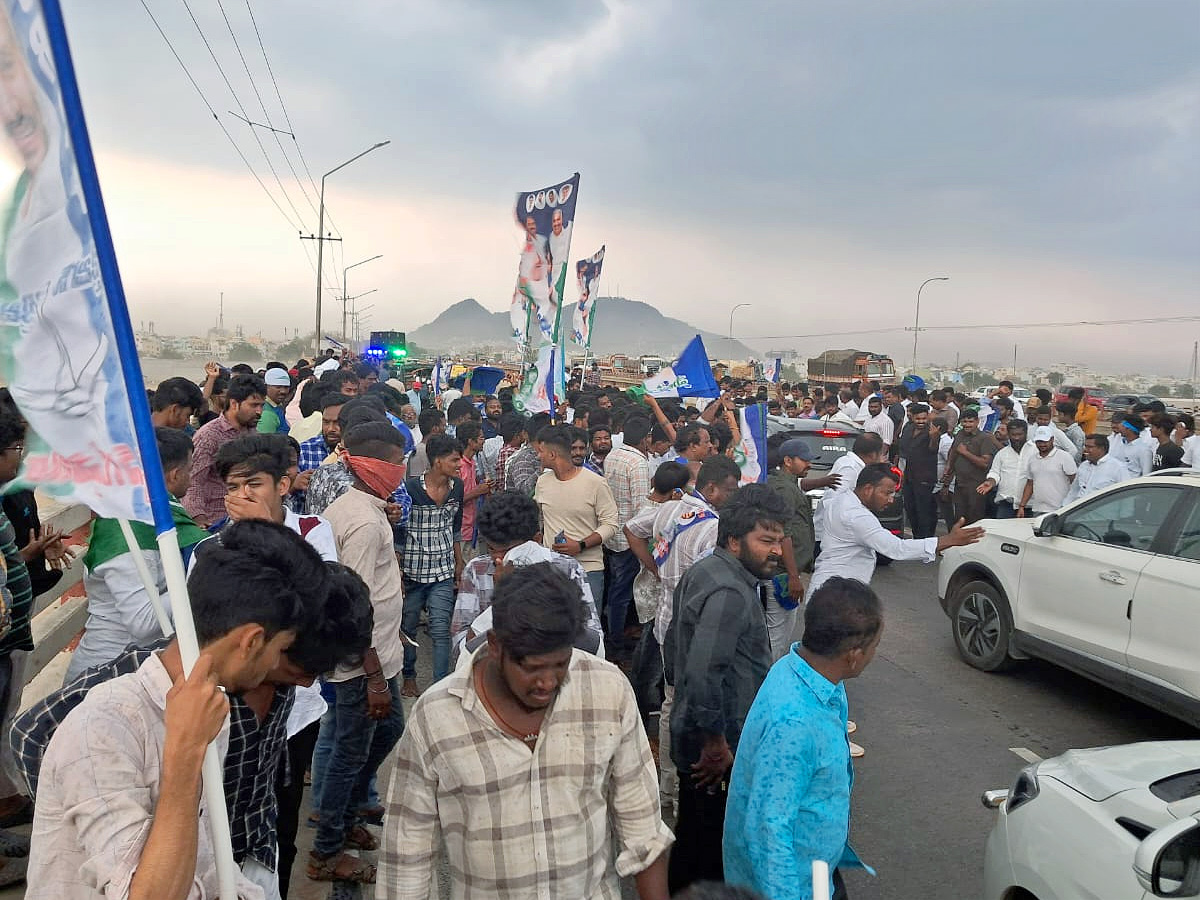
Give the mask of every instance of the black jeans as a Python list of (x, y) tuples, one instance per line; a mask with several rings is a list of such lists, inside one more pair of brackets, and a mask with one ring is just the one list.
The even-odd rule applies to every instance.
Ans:
[(914, 479), (903, 480), (902, 490), (905, 512), (914, 539), (922, 539), (934, 536), (936, 532), (938, 516), (937, 499), (934, 493), (935, 481), (921, 481)]
[(724, 783), (711, 795), (706, 788), (694, 786), (690, 773), (680, 772), (679, 803), (675, 830), (676, 840), (671, 850), (668, 871), (669, 889), (673, 895), (696, 881), (711, 881), (722, 882), (724, 878), (722, 848), (728, 784)]
[(320, 723), (315, 721), (287, 741), (287, 766), (280, 765), (277, 774), (275, 792), (278, 807), (277, 820), (278, 860), (277, 871), (281, 898), (287, 900), (290, 877), (297, 851), (295, 839), (298, 831), (299, 818), (304, 788), (305, 773), (311, 762)]

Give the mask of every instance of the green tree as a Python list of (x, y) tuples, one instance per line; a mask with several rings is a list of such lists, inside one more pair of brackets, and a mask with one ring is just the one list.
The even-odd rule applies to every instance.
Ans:
[(231, 360), (236, 361), (254, 360), (261, 361), (262, 357), (261, 351), (253, 345), (245, 341), (233, 342), (229, 347), (228, 355)]
[(992, 385), (997, 383), (997, 379), (994, 373), (990, 372), (974, 371), (963, 374), (963, 382), (966, 387), (972, 389), (976, 389), (988, 385)]
[(1176, 398), (1181, 398), (1190, 399), (1194, 397), (1194, 387), (1190, 384), (1181, 384), (1176, 387), (1175, 394)]
[(1170, 396), (1170, 388), (1161, 384), (1155, 384), (1150, 387), (1148, 393), (1152, 394), (1159, 397), (1165, 397)]
[(1057, 388), (1061, 386), (1065, 380), (1065, 375), (1062, 373), (1057, 371), (1053, 371), (1047, 374), (1047, 380), (1051, 387)]
[(290, 363), (303, 358), (312, 361), (313, 355), (313, 342), (312, 335), (298, 337), (287, 343), (281, 345), (276, 349), (274, 358), (284, 362)]
[(172, 347), (163, 347), (158, 356), (159, 359), (178, 360), (186, 358), (182, 352)]

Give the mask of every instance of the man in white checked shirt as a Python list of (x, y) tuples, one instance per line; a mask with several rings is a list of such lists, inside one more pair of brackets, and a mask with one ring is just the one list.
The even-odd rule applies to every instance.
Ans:
[(618, 668), (572, 647), (585, 618), (580, 587), (548, 562), (516, 568), (496, 585), (489, 641), (464, 665), (426, 691), (416, 704), (399, 745), (389, 790), (376, 896), (380, 900), (428, 900), (438, 843), (445, 848), (454, 900), (551, 897), (617, 900), (622, 896), (620, 877), (633, 877), (641, 900), (667, 900), (667, 851), (674, 838), (660, 816), (655, 766), (630, 684)]

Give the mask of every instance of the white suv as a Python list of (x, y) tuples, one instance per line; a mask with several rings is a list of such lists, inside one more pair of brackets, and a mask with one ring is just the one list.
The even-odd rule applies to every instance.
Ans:
[(986, 537), (977, 544), (946, 550), (939, 566), (938, 593), (960, 655), (969, 665), (992, 672), (1024, 657), (1039, 657), (1077, 672), (1199, 727), (1200, 721), (1200, 471), (1170, 470), (1118, 484), (1037, 519), (988, 520)]
[(986, 844), (983, 900), (1138, 900), (1155, 896), (1196, 897), (1200, 892), (1200, 808), (1200, 740), (1144, 743), (1069, 752), (1023, 769), (1010, 791), (989, 791), (983, 795), (983, 804), (1000, 812)]

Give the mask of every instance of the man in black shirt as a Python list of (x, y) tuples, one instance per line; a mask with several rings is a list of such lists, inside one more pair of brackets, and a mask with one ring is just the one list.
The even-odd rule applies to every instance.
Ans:
[(1149, 425), (1155, 444), (1153, 463), (1153, 472), (1163, 469), (1176, 468), (1182, 466), (1184, 448), (1172, 441), (1172, 434), (1176, 423), (1172, 417), (1165, 413), (1156, 413), (1150, 418)]
[(940, 434), (929, 426), (929, 407), (924, 404), (914, 404), (911, 410), (911, 420), (904, 428), (898, 441), (900, 454), (906, 461), (902, 483), (902, 495), (906, 514), (914, 540), (935, 536), (937, 521), (936, 495), (938, 450)]

